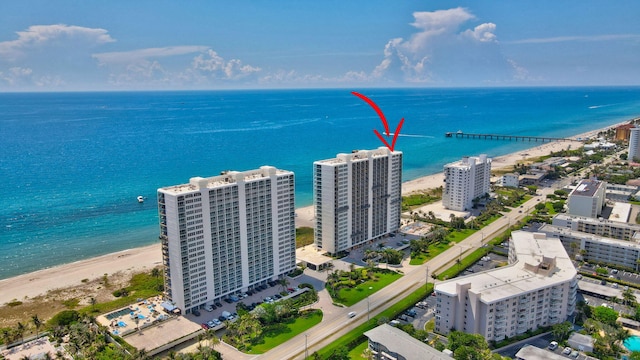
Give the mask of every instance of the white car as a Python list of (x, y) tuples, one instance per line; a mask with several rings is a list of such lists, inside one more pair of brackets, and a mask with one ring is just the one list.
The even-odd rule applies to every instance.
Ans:
[(550, 351), (551, 349), (552, 351), (558, 348), (558, 343), (556, 341), (552, 341), (549, 345), (548, 347)]
[(353, 312), (349, 312), (348, 315), (348, 317), (351, 318), (355, 317), (357, 313), (352, 311)]
[(211, 305), (207, 305), (204, 309), (208, 312), (212, 312), (213, 311), (213, 307)]
[(572, 348), (570, 347), (565, 347), (563, 351), (561, 352), (565, 355), (567, 355), (571, 354), (572, 350)]

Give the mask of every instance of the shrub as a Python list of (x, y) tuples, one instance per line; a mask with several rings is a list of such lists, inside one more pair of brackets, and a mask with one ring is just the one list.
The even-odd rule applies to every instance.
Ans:
[(66, 326), (78, 321), (79, 317), (79, 313), (74, 310), (63, 310), (57, 314), (47, 322), (48, 326), (52, 327), (61, 326)]

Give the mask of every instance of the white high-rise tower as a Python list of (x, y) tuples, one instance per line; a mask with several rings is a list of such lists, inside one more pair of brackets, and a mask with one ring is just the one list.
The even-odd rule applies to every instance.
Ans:
[(473, 199), (482, 196), (490, 191), (491, 159), (484, 154), (477, 157), (463, 157), (460, 161), (448, 164), (444, 166), (445, 183), (442, 198), (444, 207), (451, 210), (464, 211), (471, 209), (473, 203)]
[(387, 147), (382, 147), (375, 150), (365, 150), (355, 151), (349, 154), (338, 154), (336, 158), (314, 162), (314, 201), (316, 221), (315, 236), (315, 246), (333, 254), (343, 251), (396, 231), (400, 226), (402, 170), (402, 152), (398, 151), (391, 152)]
[(636, 160), (640, 161), (640, 127), (635, 127), (630, 129), (629, 147), (628, 154), (628, 160), (631, 161), (636, 161)]
[(227, 172), (221, 175), (208, 178), (195, 177), (187, 184), (172, 186), (158, 189), (158, 204), (163, 257), (165, 268), (165, 296), (185, 312), (232, 294), (250, 289), (255, 286), (280, 277), (295, 268), (295, 234), (294, 173), (266, 166), (256, 170), (241, 172)]

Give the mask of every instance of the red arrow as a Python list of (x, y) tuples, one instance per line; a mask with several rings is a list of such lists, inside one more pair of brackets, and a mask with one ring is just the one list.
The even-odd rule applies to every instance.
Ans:
[[(363, 100), (373, 108), (376, 112), (382, 121), (384, 126), (387, 138), (390, 138), (390, 133), (388, 123), (382, 111), (372, 100), (365, 96), (361, 94), (356, 92), (351, 93)], [(373, 130), (380, 140), (392, 151), (394, 151), (396, 141), (401, 129), (404, 122), (404, 118), (402, 118), (399, 123), (394, 133), (391, 146), (387, 141), (376, 129)]]

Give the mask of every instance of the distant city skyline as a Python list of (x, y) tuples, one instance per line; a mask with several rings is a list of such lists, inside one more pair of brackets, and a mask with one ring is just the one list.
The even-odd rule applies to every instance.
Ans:
[(223, 89), (411, 87), (582, 86), (640, 85), (640, 25), (635, 17), (640, 11), (640, 3), (628, 0), (614, 3), (594, 0), (578, 1), (428, 1), (352, 1), (298, 2), (289, 0), (275, 4), (258, 1), (219, 2), (193, 1), (188, 3), (147, 1), (74, 2), (67, 0), (53, 2), (11, 0), (0, 3), (0, 91), (184, 90)]

